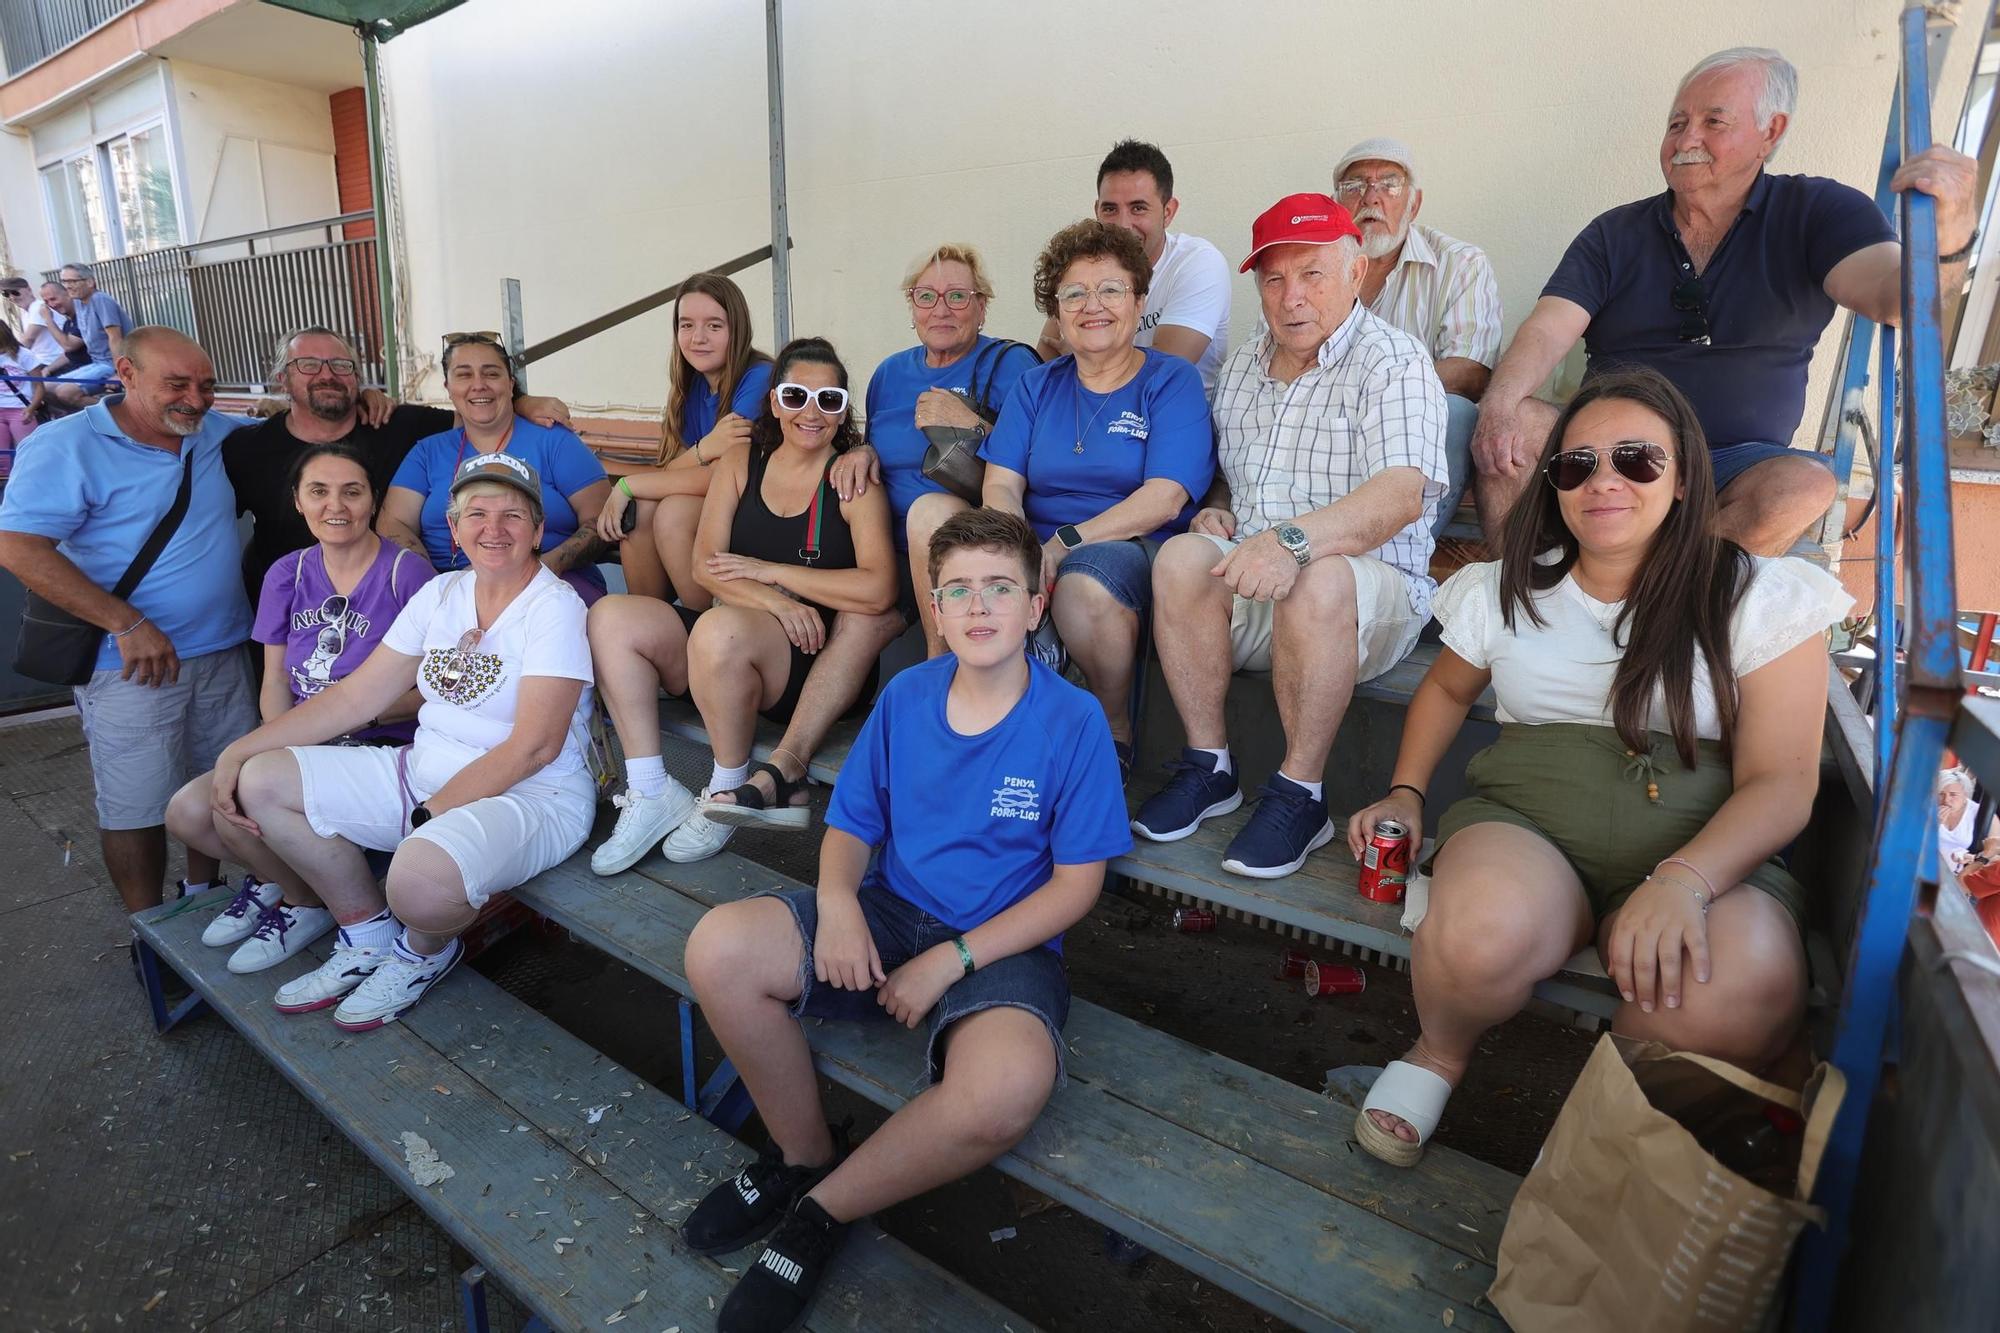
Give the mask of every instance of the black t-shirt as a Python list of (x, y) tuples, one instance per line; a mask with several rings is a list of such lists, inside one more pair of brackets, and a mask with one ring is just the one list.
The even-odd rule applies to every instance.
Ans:
[[(293, 503), (287, 484), (292, 463), (308, 446), (288, 429), (289, 412), (282, 412), (258, 424), (237, 429), (223, 443), (224, 465), (237, 497), (238, 512), (251, 514), (255, 526), (243, 557), (245, 581), (254, 603), (266, 570), (282, 556), (313, 544), (314, 537)], [(378, 505), (400, 464), (418, 440), (451, 428), (455, 416), (448, 410), (404, 404), (395, 408), (383, 427), (357, 426), (346, 439), (370, 460), (370, 475)]]

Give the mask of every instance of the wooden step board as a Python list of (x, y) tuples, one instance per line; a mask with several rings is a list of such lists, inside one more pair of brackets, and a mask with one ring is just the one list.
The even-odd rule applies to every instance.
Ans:
[[(1297, 1327), (1332, 1330), (1501, 1329), (1502, 1323), (1479, 1299), (1493, 1277), (1492, 1260), (1518, 1178), (1435, 1145), (1416, 1170), (1399, 1171), (1368, 1156), (1352, 1143), (1353, 1109), (1079, 1000), (1073, 1003), (1066, 1037), (1069, 1083), (1052, 1100), (1027, 1140), (996, 1164), (999, 1169)], [(620, 876), (593, 876), (583, 853), (522, 887), (515, 896), (580, 938), (685, 995), (684, 942), (706, 907), (795, 882), (726, 852), (690, 866), (653, 858)], [(923, 1087), (923, 1038), (891, 1024), (811, 1023), (806, 1030), (823, 1073), (886, 1108), (897, 1108)]]
[[(622, 1310), (628, 1328), (708, 1330), (736, 1277), (756, 1256), (753, 1248), (713, 1261), (686, 1250), (673, 1227), (703, 1194), (752, 1155), (736, 1141), (462, 965), (403, 1019), (370, 1033), (348, 1034), (332, 1026), (328, 1012), (287, 1017), (270, 1004), (278, 985), (317, 966), (328, 950), (325, 941), (278, 968), (246, 977), (226, 971), (227, 951), (202, 946), (199, 933), (229, 897), (225, 890), (188, 912), (178, 903), (135, 918), (140, 933), (213, 1007), (509, 1291), (556, 1330), (601, 1330)], [(859, 1226), (830, 1271), (806, 1328), (864, 1333), (889, 1327), (996, 1332), (1033, 1326), (870, 1226)], [(421, 1135), (457, 1175), (430, 1187), (418, 1186), (404, 1157), (403, 1132)]]

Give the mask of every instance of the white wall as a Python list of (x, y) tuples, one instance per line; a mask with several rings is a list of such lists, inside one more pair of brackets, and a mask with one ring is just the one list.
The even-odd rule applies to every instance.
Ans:
[(32, 139), (26, 134), (0, 129), (0, 226), (4, 226), (7, 254), (3, 258), (12, 271), (27, 275), (38, 284), (40, 272), (61, 262), (55, 254), (35, 166)]
[[(1872, 187), (1895, 69), (1895, 0), (1689, 0), (1661, 7), (1562, 0), (1437, 0), (1388, 6), (1344, 0), (1129, 0), (1091, 5), (1035, 0), (975, 8), (910, 0), (795, 0), (786, 7), (786, 78), (797, 330), (832, 335), (859, 377), (911, 338), (897, 286), (905, 261), (937, 240), (968, 240), (983, 249), (1000, 290), (988, 327), (1024, 339), (1040, 325), (1027, 293), (1032, 259), (1053, 229), (1089, 211), (1096, 163), (1118, 137), (1158, 141), (1175, 164), (1181, 226), (1240, 256), (1252, 217), (1283, 192), (1328, 186), (1331, 162), (1349, 142), (1380, 132), (1405, 137), (1420, 157), (1427, 222), (1486, 247), (1496, 267), (1510, 326), (1523, 316), (1572, 235), (1600, 210), (1661, 189), (1656, 152), (1668, 100), (1682, 70), (1708, 51), (1739, 43), (1778, 46), (1801, 68), (1801, 104), (1779, 166)], [(384, 47), (416, 350), (432, 356), (442, 330), (497, 327), (500, 279), (522, 278), (530, 342), (759, 244), (767, 237), (762, 5), (753, 0), (607, 0), (558, 10), (536, 0), (481, 0), (436, 19)], [(660, 406), (667, 327), (658, 313), (537, 366), (534, 387), (585, 406)], [(768, 346), (769, 269), (742, 275)], [(1943, 99), (1955, 111), (1973, 38), (1960, 32)], [(1232, 321), (1239, 339), (1256, 318), (1248, 280), (1239, 278)]]
[(170, 62), (184, 202), (183, 232), (189, 239), (214, 239), (338, 214), (331, 116), (326, 94), (178, 59)]

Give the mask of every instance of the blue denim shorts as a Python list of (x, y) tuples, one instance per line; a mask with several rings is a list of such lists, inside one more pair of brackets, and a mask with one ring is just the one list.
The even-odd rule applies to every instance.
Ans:
[(1152, 596), (1151, 565), (1158, 543), (1143, 539), (1086, 543), (1069, 552), (1058, 569), (1058, 581), (1073, 576), (1089, 577), (1103, 586), (1120, 605), (1142, 616), (1148, 613)]
[(1773, 458), (1794, 457), (1810, 460), (1831, 469), (1831, 462), (1828, 457), (1812, 451), (1795, 449), (1783, 444), (1760, 441), (1752, 441), (1724, 447), (1711, 447), (1711, 456), (1715, 487), (1718, 493), (1749, 468)]
[[(951, 1023), (985, 1009), (1004, 1006), (1024, 1009), (1043, 1021), (1056, 1052), (1058, 1089), (1066, 1082), (1065, 1049), (1061, 1034), (1068, 1013), (1070, 995), (1065, 964), (1056, 949), (1037, 947), (978, 968), (949, 987), (929, 1014), (926, 1060), (929, 1082), (935, 1083), (942, 1077), (943, 1055), (938, 1040)], [(817, 890), (806, 888), (753, 895), (785, 901), (795, 917), (803, 944), (800, 996), (789, 1011), (796, 1017), (844, 1020), (890, 1020), (873, 991), (853, 991), (817, 982), (813, 953), (817, 930)], [(859, 892), (859, 904), (886, 975), (925, 951), (962, 933), (884, 888), (865, 882)]]

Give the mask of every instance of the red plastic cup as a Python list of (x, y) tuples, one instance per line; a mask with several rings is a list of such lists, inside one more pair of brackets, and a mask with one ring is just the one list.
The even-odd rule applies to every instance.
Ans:
[(1282, 979), (1302, 978), (1305, 974), (1306, 969), (1313, 961), (1309, 952), (1303, 949), (1287, 949), (1282, 954), (1279, 962), (1277, 976)]
[(1307, 960), (1303, 972), (1306, 992), (1310, 996), (1318, 996), (1361, 993), (1365, 990), (1366, 980), (1364, 971), (1358, 966), (1320, 963), (1314, 960)]

